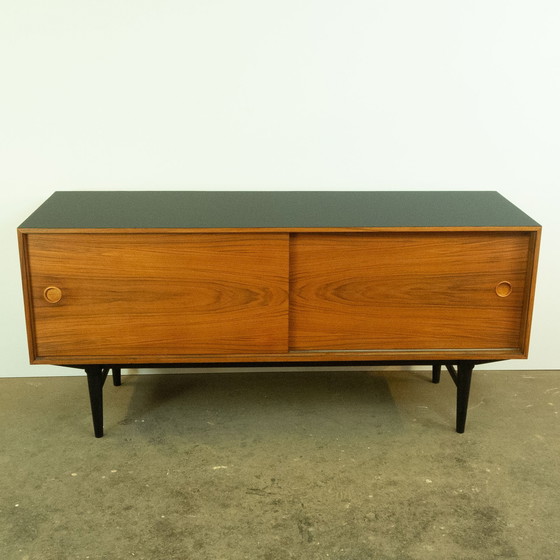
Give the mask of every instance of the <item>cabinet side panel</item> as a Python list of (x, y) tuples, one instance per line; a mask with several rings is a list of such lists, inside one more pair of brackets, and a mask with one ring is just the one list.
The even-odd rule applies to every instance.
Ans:
[(287, 351), (288, 305), (287, 296), (288, 236), (284, 234), (144, 234), (45, 234), (29, 235), (28, 246), (32, 298), (38, 357), (56, 362), (56, 358), (84, 357), (117, 362), (120, 356), (159, 356), (163, 362), (166, 356), (187, 356), (193, 354), (233, 354), (241, 352), (283, 352)]
[(18, 244), (19, 252), (22, 287), (25, 315), (28, 349), (30, 362), (33, 363), (36, 357), (35, 344), (33, 304), (31, 293), (31, 282), (29, 272), (29, 266), (27, 244), (27, 235), (18, 230)]
[(539, 228), (530, 235), (530, 248), (526, 276), (526, 295), (524, 303), (522, 326), (520, 333), (520, 344), (524, 357), (528, 357), (530, 338), (533, 309), (536, 285), (539, 253), (540, 249), (541, 228)]
[(529, 252), (530, 233), (460, 232), (443, 231), (436, 233), (355, 234), (296, 234), (291, 239), (291, 268), (290, 349), (295, 350), (377, 350), (482, 349), (519, 350), (527, 285), (526, 275)]

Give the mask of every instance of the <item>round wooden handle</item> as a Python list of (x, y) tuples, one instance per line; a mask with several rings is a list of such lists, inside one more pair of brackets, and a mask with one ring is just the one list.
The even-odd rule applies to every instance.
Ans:
[(62, 297), (62, 292), (60, 288), (54, 286), (50, 286), (46, 288), (43, 293), (44, 298), (47, 302), (52, 304), (56, 303), (60, 301)]
[(506, 281), (503, 281), (498, 284), (497, 285), (495, 289), (496, 294), (500, 297), (506, 297), (510, 295), (512, 291), (512, 287), (511, 283)]

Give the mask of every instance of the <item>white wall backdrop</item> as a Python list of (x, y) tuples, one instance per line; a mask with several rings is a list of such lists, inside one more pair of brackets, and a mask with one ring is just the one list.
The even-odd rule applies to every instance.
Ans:
[(553, 0), (303, 0), (264, 1), (260, 0), (0, 0), (0, 246), (3, 254), (0, 376), (56, 375), (67, 369), (28, 364), (15, 229), (54, 190), (107, 189), (329, 189), (338, 190), (497, 189), (544, 226), (530, 360), (501, 363), (500, 368), (559, 369), (560, 261), (560, 2)]

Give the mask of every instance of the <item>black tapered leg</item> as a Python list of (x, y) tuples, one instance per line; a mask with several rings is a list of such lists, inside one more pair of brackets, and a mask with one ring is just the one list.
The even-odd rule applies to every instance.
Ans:
[(440, 382), (441, 368), (441, 364), (434, 364), (432, 367), (432, 383), (436, 384)]
[(112, 371), (113, 383), (114, 386), (120, 386), (121, 384), (121, 368), (119, 367), (112, 367)]
[(457, 391), (456, 427), (457, 433), (464, 433), (466, 421), (472, 373), (474, 366), (473, 362), (458, 362), (456, 379)]
[(94, 434), (96, 438), (103, 437), (103, 399), (102, 392), (103, 386), (106, 376), (102, 366), (94, 365), (84, 368), (87, 376), (93, 423), (94, 429)]

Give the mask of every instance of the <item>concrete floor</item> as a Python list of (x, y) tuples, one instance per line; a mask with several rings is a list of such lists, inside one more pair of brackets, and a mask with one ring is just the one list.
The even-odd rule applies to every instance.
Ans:
[(85, 378), (0, 379), (0, 558), (7, 560), (121, 560), (217, 560), (258, 559), (385, 560), (560, 559), (560, 487), (559, 372), (474, 372), (466, 434), (454, 433), (454, 385), (445, 373), (439, 386), (430, 384), (429, 372), (377, 371), (341, 372), (263, 372), (168, 375), (123, 375), (123, 385), (115, 389), (109, 380), (105, 388), (105, 438), (93, 438)]

